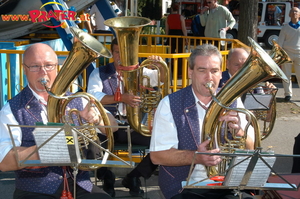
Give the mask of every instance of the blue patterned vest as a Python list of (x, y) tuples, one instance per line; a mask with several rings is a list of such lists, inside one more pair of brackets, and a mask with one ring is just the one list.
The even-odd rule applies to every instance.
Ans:
[[(115, 68), (113, 63), (112, 63), (107, 64), (107, 65), (99, 67), (99, 73), (100, 79), (101, 79), (103, 84), (103, 88), (102, 92), (107, 94), (108, 95), (114, 95), (117, 89), (118, 84), (117, 81), (117, 77)], [(117, 108), (113, 107), (105, 107), (107, 110), (111, 112), (113, 116), (116, 116), (117, 112)], [(117, 105), (115, 104), (110, 104), (113, 105)]]
[[(42, 193), (47, 194), (51, 194), (55, 193), (58, 188), (63, 180), (63, 171), (61, 167), (51, 166), (50, 167), (34, 169), (23, 169), (15, 171), (16, 175), (16, 188), (22, 190), (32, 192)], [(14, 116), (20, 125), (35, 125), (36, 122), (42, 122), (41, 114), (42, 106), (39, 102), (34, 96), (31, 90), (27, 86), (16, 96), (9, 101), (10, 107)], [(85, 171), (79, 171), (77, 178), (77, 184), (84, 189), (91, 192), (93, 184), (91, 183), (89, 173)], [(22, 139), (21, 146), (25, 147), (29, 147), (35, 145), (33, 134), (32, 135), (33, 128), (26, 128), (21, 128), (22, 134)], [(78, 110), (82, 110), (82, 99), (76, 98), (70, 102), (68, 106), (71, 108), (77, 108)]]
[[(177, 134), (179, 142), (178, 147), (179, 150), (189, 150), (196, 151), (200, 143), (200, 130), (198, 117), (197, 104), (194, 97), (191, 86), (187, 87), (169, 95), (170, 104), (170, 108), (174, 119), (175, 124), (177, 128)], [(181, 192), (182, 190), (181, 182), (186, 181), (189, 172), (190, 166), (178, 166), (174, 167), (170, 166), (160, 166), (159, 177), (159, 185), (166, 199), (168, 199)], [(236, 101), (230, 106), (232, 107), (236, 107)]]

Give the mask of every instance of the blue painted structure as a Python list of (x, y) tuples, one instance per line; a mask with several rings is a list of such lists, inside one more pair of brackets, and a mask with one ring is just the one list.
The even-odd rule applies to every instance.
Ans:
[[(70, 51), (73, 45), (72, 42), (73, 37), (70, 31), (69, 27), (78, 27), (75, 21), (63, 20), (67, 24), (66, 28), (57, 27), (56, 30), (59, 35), (61, 39), (47, 41), (42, 43), (46, 43), (52, 47), (56, 51)], [(20, 66), (18, 54), (11, 54), (10, 57), (11, 81), (12, 87), (11, 92), (13, 97), (22, 89), (19, 85), (20, 73), (19, 75)], [(7, 75), (6, 63), (7, 61), (6, 54), (0, 54), (0, 69), (1, 73), (0, 82), (1, 95), (0, 102), (0, 108), (6, 103), (8, 99), (8, 95), (7, 90), (8, 90), (7, 79)], [(68, 8), (67, 4), (62, 0), (41, 0), (42, 4), (51, 3), (44, 6), (47, 12), (56, 10), (60, 10), (64, 11), (69, 10), (76, 11), (74, 7)], [(108, 0), (97, 0), (96, 4), (99, 10), (102, 14), (105, 20), (106, 19), (112, 18), (117, 16), (115, 12), (112, 8)], [(29, 45), (15, 46), (14, 42), (0, 42), (0, 49), (15, 50), (25, 50)], [(92, 64), (87, 68), (87, 77), (91, 73), (95, 66), (96, 65)], [(54, 27), (62, 23), (51, 17), (51, 21)], [(65, 57), (59, 57), (59, 61), (60, 60), (64, 61)], [(24, 86), (27, 84), (25, 76), (24, 78)], [(59, 3), (59, 4), (52, 3), (54, 2)]]

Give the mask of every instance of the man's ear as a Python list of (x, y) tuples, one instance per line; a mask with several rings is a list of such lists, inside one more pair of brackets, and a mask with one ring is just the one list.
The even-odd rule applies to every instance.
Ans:
[(190, 69), (190, 67), (188, 67), (188, 78), (192, 79), (191, 78), (193, 70)]
[(227, 58), (226, 63), (226, 69), (228, 69), (228, 67), (227, 67), (229, 64), (229, 60)]
[(25, 67), (22, 63), (23, 69), (24, 76), (25, 74), (27, 76)]

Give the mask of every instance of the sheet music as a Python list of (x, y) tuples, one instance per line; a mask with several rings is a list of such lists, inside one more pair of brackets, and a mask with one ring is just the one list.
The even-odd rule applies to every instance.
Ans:
[[(251, 176), (247, 184), (247, 186), (261, 187), (265, 185), (270, 174), (270, 168), (260, 159), (258, 159), (258, 160), (253, 171)], [(248, 159), (241, 163), (237, 165), (232, 169), (230, 169), (226, 175), (223, 185), (228, 186), (239, 186), (245, 174), (245, 173), (250, 161), (250, 157)], [(232, 166), (238, 163), (247, 158), (247, 156), (235, 156), (230, 164), (230, 166)], [(275, 162), (276, 158), (276, 157), (263, 157), (264, 161), (265, 160), (272, 168)]]
[[(41, 163), (71, 163), (71, 161), (68, 147), (64, 130), (62, 130), (48, 142), (38, 150)], [(42, 145), (45, 142), (53, 135), (61, 129), (62, 128), (36, 128), (33, 132), (36, 143), (38, 147)]]
[(273, 95), (269, 94), (253, 94), (253, 97), (251, 94), (247, 94), (245, 100), (244, 105), (246, 109), (250, 110), (261, 109), (265, 110), (269, 109), (270, 103), (273, 97)]

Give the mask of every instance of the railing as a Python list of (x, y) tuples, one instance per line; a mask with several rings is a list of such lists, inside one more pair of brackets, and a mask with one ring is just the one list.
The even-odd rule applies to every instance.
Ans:
[[(216, 44), (221, 51), (223, 58), (223, 66), (222, 70), (226, 69), (225, 65), (228, 52), (229, 49), (243, 46), (248, 47), (237, 40), (225, 39), (225, 46), (220, 46), (220, 39), (213, 38), (191, 37), (181, 37), (162, 35), (141, 35), (140, 39), (139, 52), (138, 57), (142, 59), (146, 58), (151, 55), (159, 55), (167, 62), (170, 68), (171, 84), (170, 89), (174, 92), (189, 85), (190, 84), (187, 73), (188, 62), (188, 58), (192, 49), (199, 45), (206, 43), (210, 41), (214, 44)], [(0, 50), (0, 56), (6, 56), (6, 62), (1, 64), (1, 84), (2, 95), (1, 106), (8, 100), (15, 96), (27, 83), (26, 79), (23, 73), (22, 62), (22, 56), (25, 50)], [(169, 51), (171, 46), (164, 43), (165, 40), (172, 38), (188, 38), (188, 44), (186, 47), (186, 53), (170, 54)], [(94, 36), (110, 50), (110, 43), (113, 37), (111, 34), (106, 35), (104, 34), (95, 34)], [(79, 86), (84, 92), (87, 88), (86, 75), (86, 71), (84, 71), (82, 75), (82, 82)], [(98, 67), (112, 61), (102, 57), (96, 60), (96, 66)], [(182, 78), (178, 79), (178, 59), (182, 59)], [(56, 51), (57, 55), (66, 57), (69, 53), (66, 51)], [(78, 87), (75, 84), (71, 89), (72, 92), (76, 92)], [(12, 68), (11, 63), (16, 63)], [(171, 68), (171, 61), (173, 65)]]

